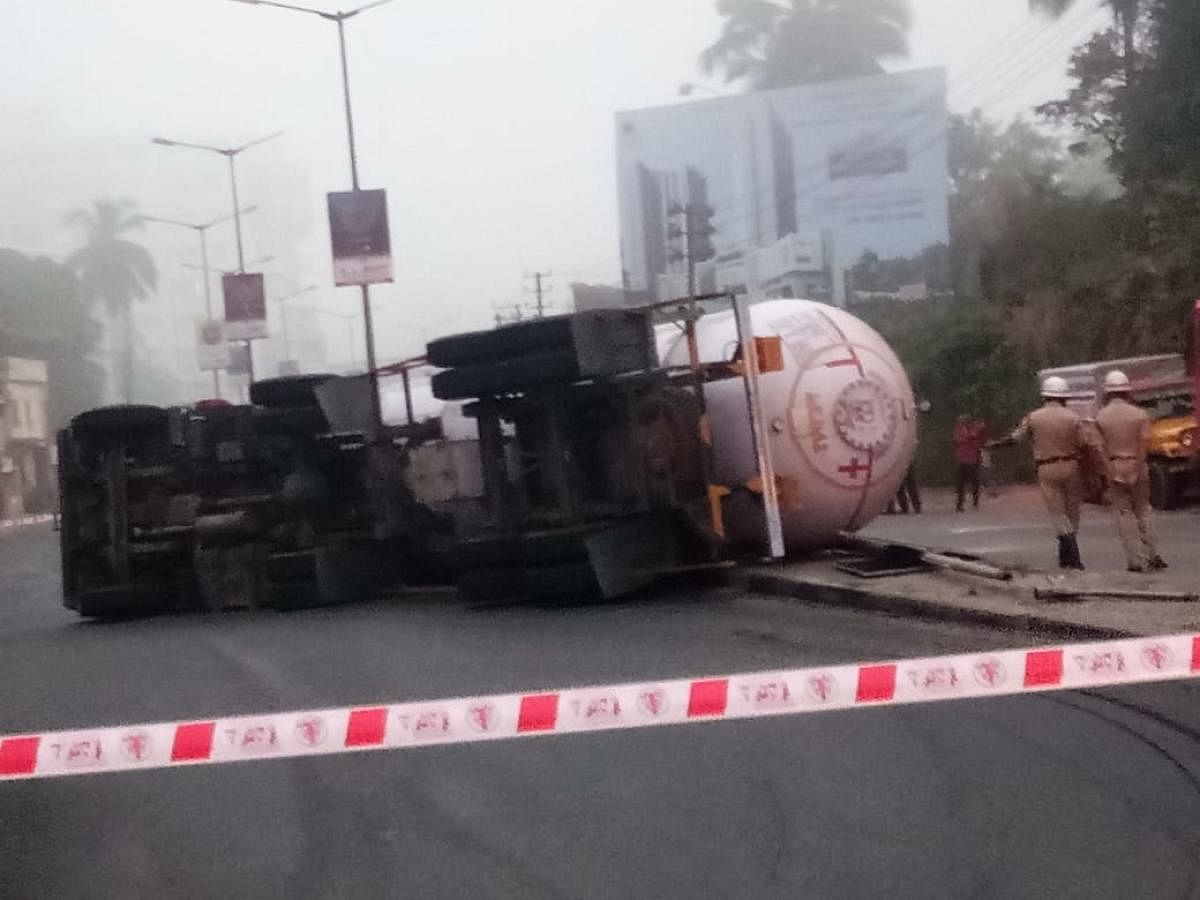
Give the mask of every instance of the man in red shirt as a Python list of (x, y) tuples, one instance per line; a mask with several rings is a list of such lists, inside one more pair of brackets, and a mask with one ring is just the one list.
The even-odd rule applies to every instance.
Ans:
[(961, 513), (964, 509), (964, 500), (968, 483), (971, 488), (973, 507), (978, 509), (980, 490), (980, 470), (983, 452), (988, 440), (987, 426), (982, 420), (965, 413), (959, 416), (953, 429), (953, 439), (956, 468), (956, 510)]

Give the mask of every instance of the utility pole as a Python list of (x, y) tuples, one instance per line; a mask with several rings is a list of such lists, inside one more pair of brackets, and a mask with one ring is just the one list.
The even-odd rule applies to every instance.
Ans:
[(546, 307), (552, 304), (547, 304), (544, 299), (545, 295), (552, 291), (552, 287), (544, 285), (544, 280), (552, 277), (553, 273), (549, 271), (546, 272), (536, 271), (531, 274), (526, 274), (525, 278), (534, 280), (534, 288), (526, 292), (533, 293), (536, 297), (536, 312), (538, 318), (544, 318)]
[(275, 298), (280, 311), (284, 356), (284, 360), (292, 362), (288, 315), (289, 301), (293, 299), (318, 289), (317, 285), (309, 285), (287, 295)]

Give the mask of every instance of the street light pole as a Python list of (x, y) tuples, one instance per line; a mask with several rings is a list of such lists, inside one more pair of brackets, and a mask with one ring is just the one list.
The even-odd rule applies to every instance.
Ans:
[[(201, 264), (203, 268), (202, 278), (204, 291), (206, 322), (211, 322), (213, 318), (210, 277), (209, 272), (206, 233), (208, 228), (197, 228), (200, 237), (201, 253)], [(217, 400), (221, 399), (219, 369), (213, 368), (211, 372), (213, 385), (213, 398)]]
[(239, 263), (239, 272), (244, 274), (244, 252), (235, 165), (235, 157), (246, 150), (281, 136), (284, 132), (278, 131), (234, 147), (222, 147), (175, 140), (159, 137), (152, 138), (152, 143), (160, 146), (181, 147), (206, 151), (225, 156), (228, 161), (233, 207), (233, 215)]
[(234, 216), (235, 234), (238, 259), (238, 273), (245, 273), (245, 262), (241, 224), (241, 217), (239, 211), (239, 204), (235, 166), (235, 153), (231, 152), (226, 155), (228, 159)]
[[(360, 186), (357, 162), (356, 145), (348, 70), (348, 63), (345, 36), (345, 20), (350, 14), (337, 14), (336, 19), (338, 35), (344, 104), (352, 185), (353, 191), (358, 191)], [(366, 366), (371, 384), (371, 388), (374, 422), (378, 426), (382, 420), (381, 400), (375, 371), (377, 367), (373, 321), (370, 300), (369, 286), (363, 283), (360, 287), (366, 351)]]
[[(206, 234), (207, 228), (197, 228), (200, 238), (202, 276), (205, 306), (206, 320), (211, 321), (213, 317), (211, 295)], [(214, 378), (217, 373), (214, 369)]]
[[(151, 216), (143, 216), (142, 220), (154, 223), (164, 224), (191, 229), (197, 233), (200, 241), (202, 277), (203, 283), (206, 319), (212, 321), (213, 315), (207, 248), (207, 231), (214, 226), (229, 221), (232, 217), (236, 223), (242, 213), (247, 214), (256, 210), (256, 205), (241, 209), (235, 206), (235, 214), (223, 216), (203, 223), (193, 223)], [(212, 369), (214, 397), (220, 398), (219, 370)]]
[[(175, 147), (183, 147), (211, 152), (225, 156), (228, 160), (233, 207), (233, 214), (240, 275), (245, 273), (244, 255), (235, 166), (235, 157), (250, 148), (266, 142), (282, 135), (282, 130), (235, 147), (221, 147), (174, 140), (159, 137), (152, 138), (152, 143), (162, 146)], [(248, 381), (253, 384), (254, 373), (252, 341), (246, 339), (245, 344), (247, 357)]]
[(351, 368), (357, 365), (354, 350), (355, 346), (354, 331), (354, 324), (358, 317), (353, 314), (342, 313), (318, 307), (299, 305), (293, 305), (295, 309), (299, 309), (340, 319), (346, 324), (346, 333), (348, 354), (347, 361)]
[(345, 115), (347, 131), (352, 185), (353, 190), (359, 190), (355, 133), (353, 123), (352, 105), (349, 84), (348, 65), (344, 26), (345, 17), (339, 14), (336, 19), (338, 35)]
[(287, 314), (289, 306), (287, 301), (318, 289), (318, 285), (309, 285), (290, 294), (275, 299), (280, 308), (284, 350), (284, 359), (291, 362), (290, 339)]
[[(340, 12), (329, 12), (272, 0), (232, 0), (247, 5), (268, 6), (313, 15), (335, 23), (338, 31), (341, 74), (350, 163), (352, 187), (357, 192), (360, 188), (357, 164), (356, 146), (349, 81), (345, 31), (345, 21), (369, 9), (392, 2), (392, 0), (374, 0), (352, 10)], [(364, 284), (360, 286), (366, 350), (366, 358), (372, 405), (373, 423), (377, 431), (382, 423), (382, 412), (378, 381), (373, 322), (371, 310), (369, 286)]]

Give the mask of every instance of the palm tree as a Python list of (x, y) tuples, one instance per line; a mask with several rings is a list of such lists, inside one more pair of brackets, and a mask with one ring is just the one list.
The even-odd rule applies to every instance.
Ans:
[(67, 263), (78, 273), (83, 297), (90, 304), (101, 304), (109, 316), (120, 321), (123, 343), (121, 350), (123, 391), (125, 402), (130, 402), (133, 384), (133, 329), (131, 309), (134, 302), (145, 299), (157, 286), (157, 269), (149, 252), (141, 245), (125, 239), (123, 235), (142, 227), (143, 221), (134, 204), (127, 200), (102, 199), (94, 201), (91, 207), (77, 210), (67, 217), (67, 224), (83, 227), (87, 242), (68, 257)]
[(700, 55), (700, 65), (707, 75), (720, 70), (727, 82), (746, 79), (753, 89), (770, 89), (811, 82), (876, 74), (884, 71), (880, 60), (907, 56), (911, 15), (908, 0), (717, 0), (717, 10), (726, 20), (720, 37)]

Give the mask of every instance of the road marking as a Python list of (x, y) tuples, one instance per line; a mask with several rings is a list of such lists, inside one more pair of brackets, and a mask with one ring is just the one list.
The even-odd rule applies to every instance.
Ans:
[(978, 699), (1035, 692), (1200, 678), (1200, 633), (946, 656), (499, 695), (252, 715), (0, 736), (0, 781), (328, 755), (563, 734), (788, 715), (959, 699)]

